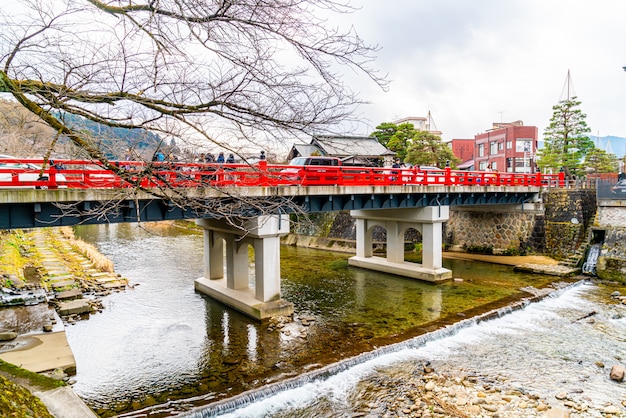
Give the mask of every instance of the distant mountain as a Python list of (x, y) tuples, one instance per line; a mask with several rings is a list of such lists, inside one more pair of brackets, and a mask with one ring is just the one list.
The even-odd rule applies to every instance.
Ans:
[(618, 158), (622, 158), (626, 153), (626, 138), (611, 136), (597, 137), (599, 136), (589, 136), (594, 142), (597, 148), (601, 149), (609, 153), (615, 154)]
[(127, 129), (111, 127), (97, 123), (80, 116), (69, 114), (65, 114), (64, 119), (69, 125), (75, 129), (85, 130), (90, 132), (94, 138), (98, 138), (101, 149), (110, 158), (121, 157), (126, 148), (133, 148), (136, 152), (140, 152), (145, 149), (155, 149), (161, 142), (160, 137), (152, 132), (142, 129)]

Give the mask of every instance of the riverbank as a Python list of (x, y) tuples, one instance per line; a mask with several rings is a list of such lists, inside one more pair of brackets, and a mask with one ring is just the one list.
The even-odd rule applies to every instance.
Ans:
[[(100, 299), (112, 291), (123, 289), (128, 282), (114, 273), (112, 263), (86, 243), (75, 239), (71, 228), (52, 228), (29, 231), (16, 231), (14, 236), (4, 241), (12, 241), (8, 248), (1, 252), (3, 277), (10, 277), (10, 284), (2, 282), (2, 286), (15, 286), (17, 292), (21, 286), (41, 286), (46, 292), (48, 302), (30, 306), (17, 306), (0, 309), (0, 331), (13, 334), (16, 338), (0, 341), (0, 359), (29, 372), (45, 374), (59, 380), (69, 380), (68, 375), (76, 374), (76, 362), (64, 330), (64, 323), (71, 324), (86, 318), (102, 309)], [(74, 392), (70, 385), (50, 390), (43, 390), (39, 387), (26, 385), (33, 395), (39, 398), (56, 418), (97, 417)], [(24, 380), (16, 378), (11, 372), (3, 372), (4, 377), (19, 384), (24, 384)], [(20, 249), (19, 253), (10, 251), (16, 247)]]

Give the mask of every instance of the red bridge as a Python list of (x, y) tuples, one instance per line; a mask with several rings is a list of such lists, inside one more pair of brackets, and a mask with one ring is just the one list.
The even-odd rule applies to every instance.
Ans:
[[(113, 163), (122, 170), (122, 177), (93, 161), (75, 160), (56, 160), (52, 163), (41, 160), (0, 159), (0, 229), (43, 227), (67, 225), (192, 219), (204, 230), (205, 256), (205, 275), (194, 282), (196, 289), (256, 319), (293, 314), (293, 305), (280, 297), (280, 237), (290, 232), (289, 211), (297, 207), (306, 212), (349, 211), (356, 224), (356, 254), (348, 260), (350, 265), (435, 282), (450, 279), (453, 273), (442, 266), (442, 226), (449, 218), (450, 206), (473, 205), (519, 205), (533, 201), (543, 188), (564, 186), (564, 175), (524, 174), (458, 171), (449, 169), (433, 170), (339, 166), (293, 166), (265, 164), (210, 164), (122, 161)], [(422, 234), (422, 264), (404, 262), (404, 230), (413, 228)], [(373, 250), (372, 229), (382, 227), (387, 231), (386, 258), (376, 256)], [(216, 210), (222, 202), (229, 204), (238, 191), (243, 198), (228, 214), (234, 219), (226, 219), (223, 211)], [(250, 287), (248, 263), (250, 245), (254, 248), (255, 284)], [(165, 191), (178, 197), (174, 202)]]
[(131, 188), (139, 186), (144, 188), (169, 187), (189, 188), (208, 187), (233, 187), (286, 186), (384, 186), (407, 185), (468, 186), (516, 186), (539, 187), (562, 187), (565, 182), (563, 174), (531, 174), (452, 170), (448, 168), (438, 170), (414, 168), (393, 168), (338, 166), (297, 166), (268, 164), (263, 161), (257, 164), (207, 164), (199, 163), (119, 161), (112, 163), (128, 172), (129, 176), (126, 180), (99, 164), (89, 160), (55, 160), (51, 163), (40, 159), (14, 159), (0, 158), (0, 188), (28, 188), (51, 189), (59, 188), (80, 189), (94, 189)]

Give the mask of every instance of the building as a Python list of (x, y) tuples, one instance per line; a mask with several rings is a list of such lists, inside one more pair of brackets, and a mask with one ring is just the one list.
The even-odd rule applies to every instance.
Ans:
[(458, 165), (457, 168), (463, 170), (474, 170), (474, 159), (475, 139), (455, 139), (451, 141), (451, 147), (454, 155), (461, 160), (461, 164)]
[(337, 157), (341, 159), (344, 165), (367, 166), (378, 166), (383, 164), (386, 160), (391, 161), (396, 154), (383, 146), (375, 137), (349, 136), (319, 136), (313, 138), (310, 144), (294, 144), (288, 156), (289, 160), (296, 157), (316, 155)]
[(437, 135), (441, 137), (442, 132), (438, 130), (431, 115), (430, 110), (427, 117), (419, 117), (413, 116), (405, 117), (401, 119), (391, 122), (396, 125), (407, 123), (412, 124), (415, 130), (424, 131), (428, 132), (432, 134)]
[[(534, 126), (524, 126), (522, 120), (508, 123), (494, 123), (492, 128), (485, 132), (475, 136), (473, 140), (473, 155), (468, 159), (468, 147), (472, 144), (466, 139), (452, 140), (452, 147), (454, 154), (465, 162), (461, 166), (469, 167), (473, 165), (474, 169), (482, 171), (489, 170), (504, 172), (523, 173), (531, 173), (536, 171), (535, 157), (538, 147), (538, 128)], [(468, 163), (473, 160), (473, 164)]]

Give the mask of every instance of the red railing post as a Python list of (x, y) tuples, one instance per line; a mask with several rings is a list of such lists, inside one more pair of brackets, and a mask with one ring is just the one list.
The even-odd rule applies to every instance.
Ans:
[(450, 186), (452, 184), (451, 179), (451, 169), (450, 167), (446, 167), (444, 171), (445, 172), (444, 179), (445, 177), (444, 183), (446, 186)]
[(58, 171), (55, 164), (53, 164), (49, 166), (49, 177), (48, 175), (49, 183), (49, 187), (52, 188), (57, 188), (58, 184), (57, 183), (56, 174)]

